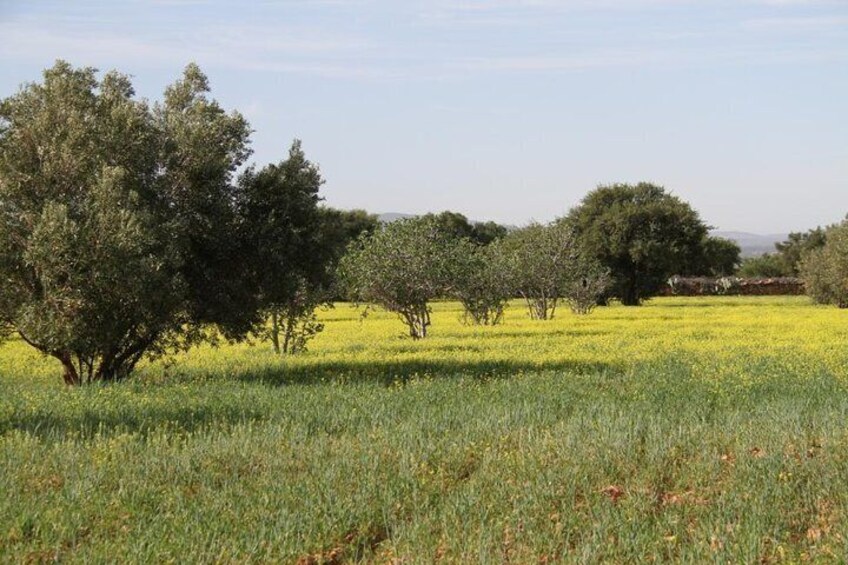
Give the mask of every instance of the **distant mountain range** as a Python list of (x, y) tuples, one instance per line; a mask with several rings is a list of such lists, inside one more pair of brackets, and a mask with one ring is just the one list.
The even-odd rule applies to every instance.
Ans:
[[(769, 234), (765, 235), (745, 232), (729, 231), (717, 231), (711, 231), (711, 235), (728, 239), (736, 242), (740, 247), (742, 251), (742, 257), (748, 257), (760, 255), (766, 253), (774, 252), (776, 243), (783, 241), (788, 237), (788, 234)], [(381, 222), (387, 223), (402, 219), (416, 217), (412, 214), (397, 213), (391, 212), (387, 213), (379, 214), (378, 217)], [(512, 228), (515, 226), (506, 226)]]
[(787, 239), (788, 234), (772, 234), (764, 235), (745, 232), (725, 231), (712, 231), (711, 235), (728, 239), (735, 241), (740, 247), (742, 257), (749, 257), (774, 252), (776, 243), (781, 242)]

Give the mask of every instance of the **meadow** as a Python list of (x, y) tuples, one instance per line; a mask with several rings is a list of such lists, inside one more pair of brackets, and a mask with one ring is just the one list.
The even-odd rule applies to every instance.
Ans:
[(267, 344), (208, 346), (142, 366), (134, 378), (116, 385), (64, 388), (57, 365), (14, 339), (0, 346), (0, 562), (229, 562), (337, 563), (768, 562), (843, 562), (848, 550), (848, 312), (812, 305), (805, 297), (658, 298), (637, 309), (613, 306), (579, 317), (562, 308), (553, 321), (530, 321), (521, 303), (512, 303), (501, 327), (463, 326), (458, 303), (435, 303), (431, 336), (417, 342), (404, 337), (404, 327), (392, 314), (373, 312), (364, 319), (346, 303), (321, 313), (327, 327), (301, 357), (278, 358)]

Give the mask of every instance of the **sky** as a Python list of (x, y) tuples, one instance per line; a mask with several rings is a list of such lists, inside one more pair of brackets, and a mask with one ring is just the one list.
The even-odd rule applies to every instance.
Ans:
[(0, 0), (0, 98), (15, 93), (22, 83), (40, 80), (41, 72), (60, 57), (75, 65), (118, 70), (131, 75), (138, 95), (155, 101), (189, 62), (197, 62), (211, 80), (212, 94), (225, 108), (241, 111), (253, 125), (253, 160), (259, 165), (283, 159), (293, 138), (301, 139), (308, 158), (320, 164), (326, 183), (322, 189), (327, 205), (381, 212), (420, 213), (450, 209), (474, 218), (518, 225), (562, 216), (599, 183), (650, 181), (689, 201), (716, 229), (781, 234), (839, 221), (848, 213), (848, 0), (267, 0), (228, 2), (214, 0), (30, 1)]

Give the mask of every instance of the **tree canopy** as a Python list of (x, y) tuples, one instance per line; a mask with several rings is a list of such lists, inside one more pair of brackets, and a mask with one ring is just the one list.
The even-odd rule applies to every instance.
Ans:
[(828, 228), (826, 232), (826, 242), (803, 253), (800, 264), (800, 272), (805, 281), (808, 293), (817, 302), (823, 304), (834, 304), (842, 308), (848, 308), (848, 219), (842, 224)]
[(227, 113), (208, 95), (209, 82), (197, 66), (189, 65), (180, 79), (166, 89), (163, 101), (153, 106), (136, 98), (128, 76), (107, 72), (100, 81), (93, 68), (74, 68), (62, 61), (44, 72), (43, 82), (27, 84), (16, 94), (0, 102), (0, 326), (13, 328), (27, 343), (62, 362), (66, 384), (125, 378), (145, 354), (156, 354), (201, 338), (209, 324), (214, 324), (228, 337), (242, 336), (257, 322), (251, 289), (243, 283), (245, 249), (236, 234), (237, 214), (232, 176), (249, 155), (249, 125), (239, 113)]
[(424, 217), (405, 219), (386, 224), (369, 236), (361, 238), (342, 260), (340, 267), (348, 297), (357, 302), (376, 305), (396, 314), (407, 324), (409, 335), (415, 339), (426, 337), (430, 323), (430, 302), (449, 293), (456, 263), (455, 257), (457, 240), (452, 233), (445, 230), (434, 217)]
[(689, 269), (702, 254), (702, 245), (708, 234), (708, 228), (689, 204), (670, 194), (664, 188), (648, 183), (640, 183), (636, 185), (620, 184), (601, 186), (586, 195), (578, 206), (572, 209), (565, 220), (575, 231), (580, 244), (586, 252), (608, 270), (612, 279), (611, 296), (617, 298), (625, 305), (637, 305), (658, 292), (669, 276)]
[(431, 219), (437, 223), (441, 229), (456, 239), (467, 239), (474, 243), (481, 245), (486, 245), (507, 235), (507, 228), (492, 221), (484, 222), (470, 222), (467, 217), (460, 213), (448, 211), (444, 211), (437, 214), (427, 214), (422, 217)]
[(725, 238), (708, 236), (702, 241), (700, 253), (694, 258), (693, 265), (684, 274), (718, 277), (732, 276), (736, 272), (741, 263), (741, 248), (736, 242)]

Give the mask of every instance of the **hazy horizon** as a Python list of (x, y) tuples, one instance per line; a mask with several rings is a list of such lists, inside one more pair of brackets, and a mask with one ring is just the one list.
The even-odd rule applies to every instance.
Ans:
[(242, 111), (253, 125), (254, 160), (260, 164), (284, 158), (292, 138), (301, 138), (308, 157), (320, 164), (327, 182), (322, 192), (331, 206), (413, 214), (449, 209), (475, 219), (518, 225), (563, 215), (597, 184), (653, 181), (693, 204), (706, 222), (721, 230), (773, 234), (804, 230), (844, 219), (848, 206), (848, 2), (829, 0), (719, 0), (708, 5), (686, 0), (576, 0), (408, 1), (369, 0), (263, 1), (235, 7), (219, 1), (181, 0), (137, 1), (108, 4), (97, 2), (0, 2), (0, 97), (12, 95), (23, 82), (40, 80), (42, 71), (60, 57), (74, 64), (130, 73), (139, 95), (156, 101), (189, 61), (196, 61), (209, 76), (213, 94), (226, 108)]

